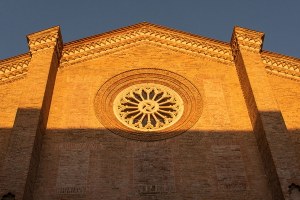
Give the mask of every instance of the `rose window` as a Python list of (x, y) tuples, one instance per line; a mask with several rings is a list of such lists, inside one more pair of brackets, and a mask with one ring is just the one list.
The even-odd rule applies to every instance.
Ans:
[(163, 129), (168, 127), (175, 123), (179, 120), (182, 115), (184, 108), (183, 101), (179, 95), (173, 90), (165, 86), (159, 84), (149, 83), (143, 84), (138, 84), (127, 88), (117, 95), (114, 101), (113, 106), (114, 112), (118, 120), (123, 124), (128, 127), (141, 131), (155, 131)]

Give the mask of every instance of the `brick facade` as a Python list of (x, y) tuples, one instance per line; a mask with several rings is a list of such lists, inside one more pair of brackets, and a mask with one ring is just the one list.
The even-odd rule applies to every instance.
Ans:
[[(176, 199), (238, 199), (282, 199), (293, 200), (300, 184), (300, 120), (299, 116), (300, 108), (299, 100), (300, 96), (300, 60), (270, 52), (262, 51), (263, 33), (238, 27), (234, 28), (231, 43), (226, 43), (147, 23), (142, 23), (137, 25), (63, 44), (59, 26), (28, 35), (29, 53), (0, 61), (0, 197), (11, 192), (18, 199), (29, 200), (33, 199), (58, 200), (117, 199), (125, 200)], [(166, 131), (148, 132), (149, 137), (123, 126), (111, 112), (114, 96), (126, 86), (146, 82), (152, 82), (168, 86), (182, 96), (185, 108), (182, 120), (177, 122)], [(108, 83), (112, 83), (106, 90), (102, 90)], [(98, 101), (99, 95), (104, 101)], [(107, 113), (100, 113), (106, 109)]]

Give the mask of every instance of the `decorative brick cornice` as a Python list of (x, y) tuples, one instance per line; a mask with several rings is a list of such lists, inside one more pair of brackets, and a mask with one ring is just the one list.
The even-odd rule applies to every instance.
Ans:
[(278, 54), (272, 52), (264, 51), (263, 51), (261, 55), (263, 63), (267, 64), (266, 65), (266, 69), (268, 73), (276, 75), (295, 80), (300, 81), (300, 59), (298, 59)]
[(48, 49), (55, 48), (57, 55), (60, 57), (63, 47), (63, 43), (61, 34), (59, 26), (57, 26), (45, 30), (27, 35), (28, 45), (31, 53), (33, 54), (40, 51)]
[(249, 50), (247, 51), (257, 52), (257, 53), (261, 51), (263, 45), (264, 33), (255, 31), (249, 29), (238, 27), (234, 27), (234, 28), (231, 40), (231, 44), (232, 48), (233, 56), (235, 59), (238, 49)]
[(169, 48), (169, 49), (186, 53), (197, 56), (201, 55), (223, 63), (232, 63), (232, 59), (231, 50), (229, 44), (194, 35), (147, 23), (141, 23), (136, 25), (114, 31), (96, 36), (73, 42), (65, 45), (64, 48), (60, 66), (62, 67), (94, 58), (110, 53), (114, 52), (118, 50), (135, 46), (142, 42)]
[(262, 51), (263, 40), (264, 38), (264, 33), (251, 30), (239, 27), (234, 27), (234, 29), (231, 40), (232, 54), (235, 60), (237, 58), (239, 53), (240, 53), (240, 49), (249, 51), (261, 54), (262, 61), (266, 64), (265, 68), (269, 74), (273, 74), (287, 78), (295, 80), (300, 80), (300, 60), (298, 59), (271, 52), (266, 51)]
[(3, 60), (0, 60), (0, 84), (7, 83), (26, 76), (31, 56), (29, 55), (50, 48), (54, 48), (59, 58), (61, 55), (60, 67), (64, 67), (76, 63), (81, 62), (115, 52), (121, 50), (130, 48), (138, 45), (142, 42), (148, 44), (167, 48), (194, 56), (203, 56), (210, 59), (227, 64), (231, 64), (238, 53), (240, 49), (248, 50), (254, 52), (261, 52), (262, 61), (266, 64), (266, 69), (268, 73), (277, 75), (295, 80), (300, 80), (300, 59), (294, 58), (271, 52), (265, 51), (261, 51), (264, 34), (260, 32), (250, 30), (245, 28), (235, 27), (233, 33), (231, 40), (231, 46), (227, 43), (175, 30), (144, 22), (139, 24), (119, 29), (106, 33), (86, 38), (72, 42), (63, 45), (62, 39), (59, 27), (54, 27), (46, 30), (31, 34), (27, 36), (30, 52), (14, 57)]
[(30, 61), (31, 57), (29, 53), (27, 53), (18, 56), (3, 60), (0, 61), (0, 85), (6, 83), (11, 82), (18, 79), (25, 77), (25, 76), (27, 73), (28, 69), (28, 65)]

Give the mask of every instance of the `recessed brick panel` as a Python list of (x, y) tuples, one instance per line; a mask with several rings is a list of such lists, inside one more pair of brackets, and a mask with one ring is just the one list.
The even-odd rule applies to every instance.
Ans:
[(72, 194), (76, 195), (77, 194), (85, 194), (86, 192), (88, 174), (89, 164), (89, 159), (90, 153), (88, 149), (80, 148), (69, 148), (62, 145), (60, 149), (60, 154), (58, 171), (56, 180), (57, 194), (64, 194), (68, 195)]
[(212, 146), (212, 150), (215, 157), (215, 167), (217, 176), (218, 188), (218, 189), (222, 190), (243, 191), (247, 190), (247, 186), (245, 169), (240, 147), (239, 145), (223, 145), (215, 146), (216, 145)]

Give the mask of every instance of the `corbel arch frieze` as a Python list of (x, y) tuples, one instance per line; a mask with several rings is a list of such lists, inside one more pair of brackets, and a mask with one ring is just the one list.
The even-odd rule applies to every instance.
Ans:
[(292, 80), (300, 81), (300, 60), (290, 57), (270, 52), (266, 51), (262, 52), (262, 59), (263, 63), (267, 66), (265, 66), (267, 73), (274, 75), (280, 76), (286, 78), (288, 78)]
[(25, 54), (20, 55), (12, 58), (0, 61), (0, 85), (2, 84), (9, 83), (14, 81), (25, 77), (28, 71), (28, 66), (31, 59), (31, 57), (29, 53), (25, 53)]
[[(231, 49), (241, 48), (249, 51), (260, 52), (262, 61), (265, 65), (267, 73), (298, 81), (300, 80), (300, 60), (298, 59), (267, 51), (261, 51), (263, 35), (263, 33), (257, 35), (248, 30), (245, 32), (243, 28), (236, 27), (234, 39), (239, 38), (239, 44), (234, 40), (231, 41), (231, 45), (227, 43), (195, 35), (144, 22), (106, 33), (63, 44), (59, 27), (55, 27), (42, 31), (28, 35), (28, 44), (30, 48), (30, 52), (6, 59), (0, 61), (0, 84), (8, 83), (25, 77), (28, 71), (28, 65), (31, 59), (31, 54), (50, 48), (56, 48), (60, 58), (60, 68), (62, 68), (81, 62), (126, 49), (145, 43), (169, 49), (173, 51), (184, 53), (193, 56), (199, 56), (219, 62), (232, 65), (236, 52)], [(230, 47), (235, 44), (239, 47)]]

